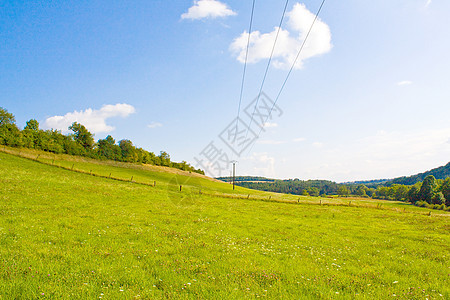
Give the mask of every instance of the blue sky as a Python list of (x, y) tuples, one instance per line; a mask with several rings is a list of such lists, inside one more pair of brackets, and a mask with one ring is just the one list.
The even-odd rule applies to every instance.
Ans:
[[(67, 129), (67, 124), (75, 120), (84, 123), (98, 139), (110, 134), (117, 140), (128, 138), (136, 145), (157, 153), (164, 149), (177, 161), (186, 160), (194, 164), (206, 153), (211, 142), (222, 157), (237, 160), (238, 175), (257, 175), (281, 178), (328, 179), (339, 181), (384, 178), (413, 174), (445, 164), (450, 160), (450, 61), (448, 57), (450, 50), (450, 1), (440, 0), (326, 1), (308, 42), (277, 103), (283, 114), (275, 115), (254, 145), (237, 156), (218, 136), (237, 116), (244, 57), (252, 1), (223, 0), (175, 1), (147, 1), (1, 1), (0, 6), (0, 105), (14, 114), (20, 127), (29, 119), (36, 118), (43, 128)], [(244, 108), (257, 96), (285, 1), (256, 1), (249, 60), (243, 93), (241, 116), (245, 121)], [(309, 24), (311, 13), (316, 13), (321, 1), (290, 1), (273, 60), (263, 90), (271, 100), (277, 95)], [(224, 167), (221, 175), (229, 175), (229, 168)]]

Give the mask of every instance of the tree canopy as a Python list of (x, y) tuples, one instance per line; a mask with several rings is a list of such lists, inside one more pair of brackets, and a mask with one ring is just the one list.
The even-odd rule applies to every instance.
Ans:
[(172, 167), (191, 172), (195, 172), (204, 174), (204, 171), (195, 168), (186, 162), (177, 163), (170, 160), (170, 156), (166, 151), (161, 151), (159, 157), (153, 153), (140, 148), (135, 147), (130, 140), (124, 139), (117, 144), (114, 138), (109, 135), (104, 139), (99, 139), (96, 144), (93, 134), (83, 125), (75, 121), (69, 128), (73, 133), (69, 135), (64, 135), (60, 132), (56, 130), (43, 130), (39, 129), (39, 122), (34, 119), (30, 119), (22, 131), (16, 126), (14, 116), (5, 109), (0, 107), (0, 144), (15, 147), (23, 147), (37, 149), (55, 153), (63, 153), (73, 155), (80, 155), (98, 159), (107, 159), (126, 162), (149, 164)]

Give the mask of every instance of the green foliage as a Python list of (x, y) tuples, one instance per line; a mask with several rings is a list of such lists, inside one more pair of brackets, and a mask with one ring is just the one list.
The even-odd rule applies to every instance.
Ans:
[(0, 144), (6, 145), (8, 146), (19, 147), (23, 145), (21, 132), (16, 125), (17, 124), (11, 123), (4, 123), (4, 124), (0, 126)]
[(112, 136), (108, 135), (105, 139), (102, 139), (98, 140), (97, 147), (97, 151), (99, 156), (108, 159), (118, 161), (122, 159), (122, 152), (121, 148), (117, 145), (116, 146), (115, 141)]
[(409, 185), (413, 185), (418, 182), (424, 181), (427, 176), (432, 175), (436, 178), (439, 179), (444, 179), (448, 177), (450, 177), (450, 163), (449, 163), (444, 166), (439, 167), (426, 172), (420, 173), (416, 175), (405, 177), (396, 178), (388, 182), (388, 184), (396, 184)]
[(432, 175), (430, 175), (426, 177), (422, 183), (422, 185), (420, 190), (418, 194), (418, 199), (422, 201), (426, 201), (428, 203), (432, 203), (432, 199), (434, 198), (434, 195), (437, 190), (438, 186), (435, 177)]
[(423, 183), (419, 182), (410, 187), (410, 188), (407, 194), (406, 198), (409, 202), (414, 203), (416, 203), (417, 201), (421, 201), (419, 199), (419, 192)]
[(304, 190), (308, 192), (306, 193), (310, 195), (310, 196), (317, 197), (320, 195), (320, 192), (318, 188), (316, 187), (312, 187), (308, 188), (307, 190)]
[(171, 165), (170, 156), (167, 152), (163, 151), (161, 151), (159, 157), (161, 167), (162, 166), (170, 167)]
[[(244, 177), (237, 177), (236, 181), (238, 185), (249, 188), (258, 190), (292, 194), (298, 195), (302, 195), (305, 189), (308, 193), (317, 194), (316, 188), (319, 192), (319, 195), (328, 194), (337, 194), (338, 185), (334, 182), (323, 180), (311, 180), (303, 181), (298, 179), (282, 180), (277, 180), (260, 177), (242, 176)], [(222, 177), (218, 178), (226, 182), (230, 181), (229, 177)]]
[(38, 121), (34, 119), (30, 119), (30, 120), (26, 122), (26, 125), (24, 129), (26, 130), (37, 131), (39, 130), (39, 123)]
[(393, 200), (400, 201), (406, 201), (407, 199), (408, 193), (410, 189), (407, 186), (403, 185), (395, 184), (390, 187), (392, 195)]
[(441, 190), (444, 196), (445, 200), (445, 205), (450, 207), (450, 177), (446, 178), (442, 185), (442, 186)]
[(92, 149), (95, 143), (93, 138), (93, 134), (89, 132), (85, 126), (79, 123), (75, 122), (68, 128), (74, 132), (73, 137), (74, 135), (74, 140), (77, 142), (87, 150), (88, 150)]
[(73, 135), (66, 136), (55, 130), (43, 130), (39, 129), (39, 122), (34, 119), (27, 120), (25, 128), (21, 131), (16, 125), (14, 116), (4, 109), (0, 107), (0, 144), (15, 147), (24, 147), (38, 150), (42, 150), (58, 154), (63, 153), (71, 155), (87, 156), (92, 158), (107, 159), (126, 162), (168, 166), (200, 174), (204, 174), (204, 170), (196, 169), (185, 161), (178, 163), (170, 161), (170, 155), (166, 152), (162, 151), (160, 155), (156, 156), (153, 152), (149, 152), (141, 148), (137, 148), (128, 140), (121, 140), (118, 146), (112, 137), (108, 136), (104, 139), (100, 139), (96, 145), (92, 135), (85, 126), (79, 123), (75, 122), (68, 128), (73, 131)]
[(5, 125), (11, 124), (15, 124), (15, 117), (5, 109), (1, 107), (0, 108), (0, 127), (1, 127)]
[(339, 196), (341, 196), (346, 197), (350, 195), (350, 190), (346, 187), (348, 186), (343, 185), (339, 186), (339, 187), (337, 191)]
[(446, 200), (442, 192), (435, 192), (431, 200), (431, 203), (434, 204), (440, 205), (443, 204), (445, 205)]
[(366, 197), (367, 195), (367, 193), (366, 193), (368, 189), (364, 184), (359, 184), (357, 188), (355, 194), (361, 197)]
[(135, 147), (133, 145), (131, 141), (129, 140), (124, 139), (124, 140), (119, 141), (119, 148), (120, 146), (123, 161), (128, 162), (137, 162), (138, 158)]

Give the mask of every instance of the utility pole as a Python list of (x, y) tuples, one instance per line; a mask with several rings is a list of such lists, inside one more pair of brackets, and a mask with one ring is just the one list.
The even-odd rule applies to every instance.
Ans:
[(233, 186), (233, 190), (235, 190), (235, 166), (237, 161), (232, 161), (233, 167), (233, 180), (232, 178)]

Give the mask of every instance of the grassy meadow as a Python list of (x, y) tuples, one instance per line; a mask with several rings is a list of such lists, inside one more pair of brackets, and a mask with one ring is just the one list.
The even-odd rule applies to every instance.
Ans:
[(0, 299), (214, 299), (270, 298), (281, 299), (450, 299), (450, 214), (412, 206), (404, 203), (362, 199), (316, 198), (260, 192), (237, 187), (234, 192), (229, 185), (195, 174), (161, 168), (92, 160), (29, 150), (4, 149), (0, 154)]

